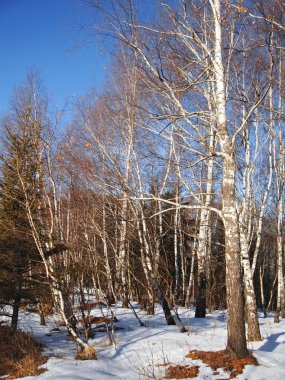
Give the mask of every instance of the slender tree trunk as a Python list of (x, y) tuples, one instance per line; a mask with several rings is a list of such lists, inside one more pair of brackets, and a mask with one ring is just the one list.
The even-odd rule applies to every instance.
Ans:
[(185, 306), (188, 307), (189, 307), (192, 299), (192, 295), (194, 288), (194, 270), (195, 256), (192, 252), (191, 264), (190, 267), (190, 271), (189, 276), (187, 289), (185, 301)]
[[(241, 214), (239, 220), (240, 242), (242, 265), (243, 269), (244, 285), (245, 307), (245, 314), (248, 327), (248, 332), (247, 336), (249, 341), (262, 341), (260, 331), (256, 303), (256, 299), (254, 290), (253, 277), (250, 262), (249, 253), (252, 229), (252, 195), (253, 189), (251, 175), (252, 169), (250, 161), (250, 151), (249, 132), (247, 128), (244, 132), (245, 160), (245, 166), (243, 172), (243, 197), (244, 197)], [(245, 109), (243, 106), (243, 121), (245, 117)], [(243, 79), (243, 86), (245, 89), (245, 79)], [(258, 255), (258, 249), (255, 254)]]
[(277, 219), (278, 217), (277, 224), (277, 279), (278, 277), (277, 284), (277, 304), (274, 322), (278, 323), (279, 321), (280, 312), (282, 313), (282, 317), (285, 318), (285, 309), (284, 278), (283, 271), (284, 261), (283, 257), (282, 230), (283, 208), (283, 199), (279, 198), (278, 202), (277, 211)]
[[(174, 219), (174, 249), (175, 271), (175, 281), (174, 298), (175, 304), (177, 304), (180, 296), (180, 263), (178, 251), (179, 249), (179, 225), (180, 211), (177, 206), (175, 210)], [(175, 195), (176, 203), (179, 204), (179, 181), (178, 181), (175, 192), (177, 193)]]
[[(210, 229), (209, 224), (210, 214), (208, 209), (204, 208), (201, 211), (199, 234), (198, 235), (198, 247), (197, 251), (198, 267), (198, 291), (196, 308), (195, 317), (198, 318), (205, 317), (206, 313), (206, 301), (207, 279), (207, 268), (209, 264), (209, 258), (210, 240), (209, 242), (210, 234)], [(210, 204), (212, 196), (213, 168), (213, 157), (209, 161), (207, 169), (207, 175), (206, 194), (204, 204), (207, 208)], [(214, 135), (211, 136), (210, 146), (213, 147), (214, 143)]]
[(116, 301), (116, 297), (114, 287), (113, 278), (110, 264), (109, 260), (109, 256), (107, 242), (106, 220), (106, 205), (105, 194), (105, 190), (104, 188), (102, 211), (102, 232), (99, 231), (101, 239), (102, 239), (104, 256), (105, 262), (105, 266), (107, 282), (107, 303), (110, 305)]
[(125, 194), (122, 206), (120, 227), (119, 228), (119, 255), (118, 260), (117, 277), (117, 281), (120, 285), (120, 291), (122, 298), (122, 307), (128, 308), (128, 291), (127, 276), (126, 263), (127, 265), (126, 256), (127, 252), (126, 251), (126, 244), (127, 224), (126, 220), (127, 216), (128, 201)]
[(207, 279), (205, 271), (204, 271), (200, 267), (198, 275), (198, 292), (197, 297), (195, 314), (195, 318), (204, 318), (206, 315), (206, 289)]
[[(142, 236), (143, 238), (145, 252), (145, 256), (147, 269), (149, 273), (149, 277), (151, 281), (153, 289), (154, 289), (157, 296), (162, 307), (165, 317), (166, 321), (168, 325), (176, 325), (175, 321), (172, 316), (171, 313), (168, 303), (160, 287), (156, 276), (157, 272), (154, 269), (152, 263), (150, 259), (150, 248), (147, 239), (147, 228), (145, 220), (145, 218), (142, 218), (142, 222), (143, 232)], [(155, 244), (155, 248), (157, 248), (157, 244)], [(155, 254), (157, 257), (157, 252)]]
[(185, 238), (181, 221), (181, 216), (180, 214), (179, 223), (179, 229), (181, 232), (179, 248), (180, 253), (181, 269), (181, 288), (182, 286), (181, 293), (181, 299), (183, 306), (185, 302), (186, 290), (186, 277), (187, 265), (187, 261), (185, 255)]
[(241, 240), (241, 248), (242, 260), (244, 276), (244, 288), (245, 302), (246, 318), (248, 326), (248, 341), (258, 341), (262, 340), (260, 332), (259, 323), (256, 304), (256, 299), (254, 290), (254, 286), (251, 272), (250, 263), (248, 252), (248, 244), (244, 241), (245, 237)]
[(260, 266), (259, 269), (259, 282), (260, 290), (261, 302), (261, 306), (263, 311), (264, 317), (265, 319), (267, 316), (267, 312), (265, 303), (264, 288), (263, 282), (264, 274), (264, 270), (263, 266)]
[[(26, 201), (26, 210), (28, 219), (30, 224), (32, 236), (45, 268), (46, 276), (50, 283), (50, 287), (55, 305), (60, 315), (66, 326), (68, 331), (77, 343), (81, 350), (85, 349), (90, 346), (82, 340), (79, 336), (76, 331), (72, 326), (65, 311), (65, 303), (63, 293), (59, 286), (58, 282), (53, 274), (54, 270), (51, 258), (47, 259), (45, 255), (45, 245), (41, 238), (40, 232), (38, 230), (35, 224), (34, 219), (32, 215), (29, 201), (27, 196)], [(44, 225), (41, 221), (40, 225)]]
[[(277, 304), (274, 322), (279, 322), (279, 316), (281, 311), (282, 317), (285, 318), (285, 303), (284, 272), (283, 267), (284, 267), (283, 236), (282, 230), (283, 224), (283, 208), (285, 184), (285, 160), (284, 125), (284, 121), (280, 120), (278, 124), (278, 130), (277, 137), (278, 135), (277, 147), (275, 144), (275, 158), (274, 163), (276, 174), (277, 195), (278, 199), (277, 208), (277, 279)], [(283, 108), (282, 85), (283, 81), (282, 68), (282, 56), (280, 52), (279, 63), (279, 111), (282, 112)]]
[(18, 324), (19, 312), (21, 302), (21, 298), (20, 295), (17, 294), (14, 299), (12, 315), (11, 326), (13, 331), (16, 331), (17, 329)]
[(148, 314), (153, 315), (154, 313), (154, 299), (153, 294), (152, 283), (150, 277), (150, 276), (147, 265), (145, 252), (144, 245), (144, 241), (138, 217), (137, 219), (137, 228), (140, 244), (141, 261), (143, 270), (146, 280), (146, 284), (148, 299), (146, 307), (147, 311)]
[(45, 326), (46, 326), (46, 324), (45, 315), (43, 310), (40, 310), (40, 325)]
[(195, 318), (204, 318), (206, 314), (206, 294), (207, 276), (206, 278), (207, 252), (208, 222), (208, 210), (202, 209), (200, 219), (200, 225), (198, 237), (197, 248), (198, 273), (198, 288), (196, 305)]

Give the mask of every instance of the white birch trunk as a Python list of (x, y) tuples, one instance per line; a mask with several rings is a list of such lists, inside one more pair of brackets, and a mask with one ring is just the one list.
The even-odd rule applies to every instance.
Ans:
[(253, 277), (250, 263), (249, 252), (251, 240), (251, 223), (252, 217), (251, 213), (252, 209), (252, 203), (251, 199), (252, 189), (250, 173), (251, 173), (250, 160), (250, 153), (249, 134), (248, 130), (244, 130), (245, 154), (245, 166), (243, 174), (244, 201), (243, 202), (242, 210), (239, 221), (240, 239), (241, 254), (244, 278), (244, 285), (245, 307), (246, 319), (248, 326), (248, 331), (247, 335), (249, 341), (258, 341), (262, 340), (260, 332), (256, 303), (256, 299), (254, 290)]
[(279, 319), (280, 312), (282, 312), (282, 317), (285, 318), (284, 301), (285, 303), (284, 294), (284, 280), (283, 269), (284, 265), (283, 252), (282, 226), (283, 222), (283, 201), (282, 197), (278, 200), (277, 213), (277, 280), (277, 305), (276, 310), (275, 317), (274, 321), (278, 323)]
[[(200, 223), (197, 244), (198, 275), (198, 288), (197, 303), (196, 308), (195, 317), (205, 317), (206, 313), (206, 298), (207, 276), (207, 264), (209, 263), (210, 249), (210, 237), (211, 233), (209, 224), (210, 222), (210, 211), (206, 207), (209, 207), (211, 202), (212, 197), (213, 179), (213, 174), (214, 162), (213, 157), (210, 157), (207, 166), (206, 191), (204, 199), (202, 202), (205, 207), (201, 211), (200, 216)], [(211, 129), (210, 134), (210, 139), (209, 146), (211, 150), (214, 148), (215, 142), (213, 129)]]
[[(283, 208), (285, 184), (285, 162), (284, 121), (280, 120), (278, 124), (277, 141), (277, 148), (274, 156), (275, 158), (274, 163), (276, 174), (277, 202), (277, 304), (275, 318), (275, 322), (279, 322), (280, 311), (282, 314), (282, 318), (285, 318), (285, 303), (284, 272), (283, 267), (284, 269), (283, 235), (282, 231), (283, 225)], [(283, 75), (282, 74), (282, 56), (280, 52), (279, 63), (279, 111), (282, 112), (283, 105), (282, 92)]]
[[(175, 304), (177, 304), (179, 298), (180, 288), (180, 265), (178, 251), (178, 240), (179, 225), (178, 227), (179, 221), (179, 217), (180, 211), (177, 207), (175, 210), (174, 219), (174, 227), (173, 225), (174, 231), (174, 250), (175, 270), (175, 285), (174, 296)], [(177, 206), (179, 203), (179, 180), (178, 183), (176, 187), (175, 195), (175, 199)]]
[(120, 214), (121, 221), (119, 223), (119, 249), (118, 258), (117, 277), (117, 281), (120, 285), (120, 291), (122, 298), (123, 307), (128, 307), (128, 297), (127, 274), (126, 248), (127, 224), (127, 217), (128, 201), (127, 196), (128, 195), (124, 194), (124, 198), (122, 204), (122, 208)]
[(245, 323), (242, 290), (242, 286), (239, 239), (238, 222), (235, 194), (235, 167), (234, 148), (229, 138), (227, 127), (225, 81), (222, 54), (222, 38), (220, 4), (220, 0), (214, 0), (210, 2), (213, 10), (215, 30), (214, 45), (214, 61), (213, 61), (216, 84), (217, 128), (217, 134), (223, 158), (223, 181), (222, 185), (223, 205), (223, 219), (225, 231), (226, 278), (227, 294), (228, 321), (227, 328), (228, 333), (227, 340), (227, 350), (232, 356), (240, 358), (249, 355), (246, 344)]

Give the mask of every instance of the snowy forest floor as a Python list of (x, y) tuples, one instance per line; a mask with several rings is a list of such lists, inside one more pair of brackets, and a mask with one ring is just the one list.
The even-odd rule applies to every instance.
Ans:
[[(54, 316), (48, 318), (46, 327), (40, 325), (39, 315), (32, 313), (21, 311), (19, 327), (24, 330), (33, 333), (37, 340), (44, 344), (44, 353), (49, 359), (43, 367), (48, 370), (37, 377), (30, 376), (22, 379), (55, 380), (99, 380), (122, 379), (128, 380), (147, 379), (163, 379), (169, 366), (182, 365), (199, 366), (199, 374), (193, 379), (229, 379), (230, 375), (221, 369), (215, 371), (199, 360), (194, 360), (184, 357), (192, 350), (216, 351), (224, 349), (226, 344), (226, 311), (217, 311), (207, 315), (205, 319), (194, 319), (194, 309), (180, 309), (180, 314), (185, 326), (190, 329), (188, 333), (179, 333), (177, 326), (167, 326), (160, 307), (156, 307), (156, 315), (150, 316), (140, 311), (139, 306), (135, 305), (136, 311), (146, 326), (141, 328), (131, 309), (117, 308), (116, 313), (118, 321), (115, 325), (120, 328), (116, 333), (116, 349), (108, 344), (108, 338), (105, 332), (96, 332), (93, 343), (98, 353), (98, 360), (82, 361), (74, 359), (76, 355), (76, 348), (63, 327), (55, 329), (58, 325)], [(263, 342), (249, 342), (248, 347), (258, 361), (258, 366), (246, 366), (243, 373), (235, 378), (247, 380), (285, 379), (285, 319), (278, 324), (273, 322), (273, 315), (269, 314), (267, 318), (260, 316), (260, 323)], [(101, 316), (100, 308), (92, 309), (92, 315)]]

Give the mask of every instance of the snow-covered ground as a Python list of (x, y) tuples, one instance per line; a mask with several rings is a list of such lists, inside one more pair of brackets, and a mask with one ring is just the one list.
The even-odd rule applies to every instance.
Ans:
[[(56, 326), (56, 322), (50, 316), (47, 326), (40, 326), (38, 315), (25, 312), (21, 312), (20, 328), (33, 332), (37, 339), (43, 343), (45, 347), (44, 353), (50, 358), (45, 366), (49, 370), (37, 377), (27, 377), (23, 379), (54, 380), (98, 380), (121, 379), (127, 380), (148, 379), (162, 379), (166, 369), (165, 364), (180, 365), (200, 364), (199, 376), (195, 379), (205, 379), (209, 380), (229, 378), (229, 375), (220, 370), (218, 375), (213, 373), (212, 369), (198, 361), (185, 358), (189, 351), (195, 349), (210, 351), (219, 350), (225, 348), (226, 340), (226, 313), (222, 311), (217, 311), (203, 319), (195, 319), (193, 310), (181, 309), (181, 316), (185, 324), (190, 329), (189, 333), (180, 333), (175, 326), (166, 326), (160, 307), (158, 307), (154, 316), (146, 316), (136, 305), (136, 310), (147, 327), (140, 327), (138, 322), (131, 310), (118, 308), (116, 314), (119, 321), (116, 325), (123, 328), (116, 332), (117, 347), (107, 347), (108, 338), (105, 333), (96, 333), (94, 343), (98, 353), (98, 360), (82, 361), (75, 360), (76, 350), (75, 345), (61, 326), (61, 332), (51, 330)], [(246, 366), (243, 374), (238, 376), (237, 379), (252, 380), (285, 379), (285, 319), (278, 324), (273, 323), (273, 316), (269, 314), (267, 318), (260, 317), (261, 330), (264, 341), (247, 344), (249, 348), (257, 359), (260, 366)], [(101, 316), (100, 309), (95, 309), (91, 314)]]

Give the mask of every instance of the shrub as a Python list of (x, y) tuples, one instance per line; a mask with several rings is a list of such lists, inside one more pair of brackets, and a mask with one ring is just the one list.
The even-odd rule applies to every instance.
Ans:
[(0, 376), (7, 376), (8, 379), (13, 379), (27, 376), (38, 375), (46, 370), (38, 367), (46, 363), (47, 359), (42, 354), (42, 349), (41, 345), (37, 343), (32, 335), (21, 331), (14, 332), (9, 326), (0, 325)]
[(75, 358), (75, 359), (80, 360), (92, 360), (97, 359), (97, 354), (95, 348), (91, 346), (85, 348), (79, 351)]

